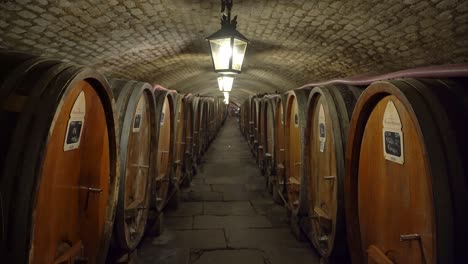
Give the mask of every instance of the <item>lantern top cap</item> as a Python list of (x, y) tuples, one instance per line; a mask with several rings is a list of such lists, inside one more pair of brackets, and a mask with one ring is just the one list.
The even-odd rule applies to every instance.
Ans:
[(229, 22), (229, 18), (224, 15), (223, 14), (221, 21), (221, 29), (206, 38), (207, 41), (216, 39), (229, 38), (233, 37), (246, 42), (249, 43), (250, 41), (236, 29), (237, 25), (237, 16), (235, 16), (233, 20)]

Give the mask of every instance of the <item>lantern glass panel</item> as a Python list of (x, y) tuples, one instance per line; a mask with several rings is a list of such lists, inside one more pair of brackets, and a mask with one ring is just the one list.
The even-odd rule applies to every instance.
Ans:
[(230, 68), (230, 62), (232, 55), (232, 53), (231, 38), (227, 37), (229, 38), (214, 39), (209, 41), (211, 49), (214, 66), (216, 71), (221, 70), (229, 70)]
[(241, 71), (242, 66), (245, 54), (246, 53), (247, 43), (246, 41), (240, 40), (235, 38), (234, 41), (233, 58), (232, 69), (237, 71)]

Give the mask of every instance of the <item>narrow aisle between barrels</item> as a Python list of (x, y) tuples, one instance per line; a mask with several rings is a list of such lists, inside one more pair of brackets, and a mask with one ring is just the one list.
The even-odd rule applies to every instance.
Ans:
[(138, 250), (138, 263), (191, 263), (196, 264), (221, 263), (284, 264), (288, 263), (307, 264), (319, 263), (318, 258), (311, 246), (307, 243), (298, 242), (292, 234), (286, 216), (286, 209), (274, 203), (265, 186), (265, 179), (261, 174), (238, 127), (237, 118), (229, 117), (204, 157), (204, 161), (198, 173), (194, 178), (190, 187), (182, 190), (181, 195), (181, 202), (177, 210), (166, 210), (164, 217), (164, 229), (159, 237), (146, 237)]

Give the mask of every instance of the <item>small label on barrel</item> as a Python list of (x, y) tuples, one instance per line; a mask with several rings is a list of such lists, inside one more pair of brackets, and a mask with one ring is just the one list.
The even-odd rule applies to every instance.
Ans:
[(178, 114), (177, 118), (177, 122), (180, 122), (181, 114), (181, 110), (180, 108)]
[(164, 124), (165, 113), (164, 110), (161, 112), (160, 121), (160, 126), (163, 126)]
[(397, 110), (393, 102), (389, 101), (387, 104), (383, 120), (383, 138), (384, 156), (387, 160), (401, 164), (405, 163), (404, 162), (404, 152), (403, 135), (401, 121)]
[(140, 130), (141, 125), (144, 111), (146, 104), (143, 96), (141, 96), (139, 101), (135, 112), (133, 125), (132, 130), (132, 132), (139, 132)]
[(320, 152), (324, 152), (325, 145), (326, 139), (326, 123), (324, 109), (322, 104), (320, 105), (319, 114), (319, 134), (320, 148)]
[(71, 112), (67, 127), (66, 136), (65, 134), (64, 151), (76, 149), (79, 147), (84, 123), (84, 120), (86, 112), (86, 108), (85, 95), (83, 91), (81, 91), (75, 102)]
[(298, 111), (298, 107), (296, 101), (294, 104), (294, 123), (295, 127), (299, 127), (299, 122)]

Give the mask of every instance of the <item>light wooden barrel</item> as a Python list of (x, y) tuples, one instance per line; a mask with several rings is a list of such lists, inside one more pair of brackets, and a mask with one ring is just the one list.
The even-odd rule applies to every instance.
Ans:
[(304, 192), (304, 178), (305, 178), (303, 169), (304, 159), (304, 132), (306, 124), (306, 111), (308, 96), (311, 88), (293, 90), (287, 93), (285, 119), (285, 181), (282, 183), (285, 185), (288, 207), (293, 215), (301, 214), (305, 214), (306, 210), (305, 205), (299, 201)]
[(356, 102), (362, 91), (359, 87), (340, 85), (339, 84), (313, 88), (309, 96), (306, 115), (307, 117), (304, 141), (305, 148), (304, 168), (306, 179), (306, 188), (301, 201), (308, 210), (307, 221), (303, 221), (303, 227), (308, 237), (322, 257), (326, 258), (332, 263), (344, 263), (349, 262), (349, 257), (346, 238), (344, 200), (345, 154), (350, 118)]
[(186, 136), (186, 116), (185, 105), (183, 101), (183, 95), (177, 93), (173, 93), (172, 95), (175, 102), (175, 116), (174, 120), (175, 126), (175, 142), (174, 150), (175, 148), (174, 157), (174, 175), (173, 179), (175, 184), (180, 185), (185, 176), (184, 172), (185, 168), (184, 159), (185, 161)]
[(162, 211), (168, 200), (170, 192), (174, 151), (174, 131), (175, 129), (173, 119), (175, 112), (175, 107), (173, 99), (168, 90), (158, 89), (154, 89), (153, 93), (154, 93), (156, 104), (156, 120), (158, 127), (157, 135), (158, 137), (158, 145), (156, 160), (156, 165), (157, 167), (155, 180), (153, 182), (153, 194), (154, 200), (153, 205), (158, 211)]
[(186, 176), (190, 182), (195, 173), (195, 167), (196, 161), (193, 156), (194, 146), (194, 122), (195, 114), (192, 107), (194, 98), (195, 96), (192, 95), (184, 97), (183, 101), (185, 112), (185, 145), (184, 164)]
[(4, 126), (1, 132), (2, 166), (0, 181), (2, 232), (2, 260), (6, 263), (55, 263), (73, 258), (84, 260), (90, 263), (101, 263), (105, 261), (111, 235), (119, 184), (119, 162), (116, 133), (117, 129), (114, 113), (114, 103), (109, 86), (105, 78), (93, 70), (25, 54), (0, 51), (0, 106), (0, 117)]
[(468, 119), (468, 94), (467, 80), (404, 79), (400, 80), (376, 82), (368, 87), (357, 102), (351, 121), (346, 157), (345, 197), (348, 240), (353, 263), (462, 263), (466, 261), (466, 246), (468, 242), (468, 189), (467, 183), (468, 167), (468, 131), (466, 123)]
[(275, 118), (274, 151), (276, 154), (275, 167), (276, 165), (276, 178), (273, 183), (273, 193), (276, 194), (284, 195), (285, 190), (284, 186), (285, 178), (285, 127), (284, 123), (285, 119), (285, 114), (286, 94), (282, 94), (278, 99), (275, 104), (275, 111), (276, 113)]
[(126, 250), (134, 250), (143, 237), (148, 216), (148, 212), (150, 205), (152, 177), (155, 175), (157, 146), (155, 103), (154, 98), (150, 84), (133, 81), (116, 79), (111, 81), (111, 87), (117, 100), (117, 111), (119, 119), (120, 137), (120, 178), (119, 196), (114, 227), (115, 240), (119, 248)]

